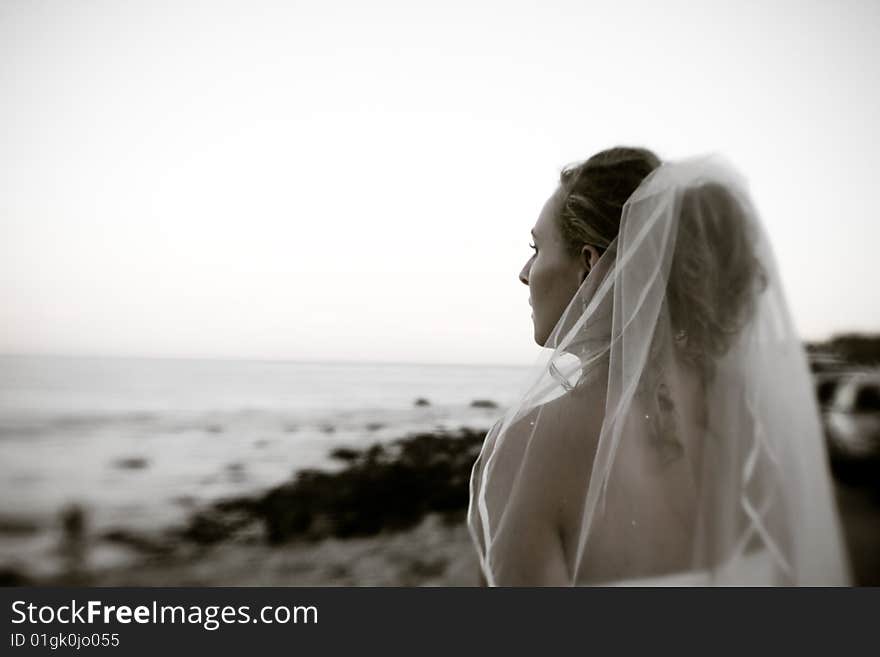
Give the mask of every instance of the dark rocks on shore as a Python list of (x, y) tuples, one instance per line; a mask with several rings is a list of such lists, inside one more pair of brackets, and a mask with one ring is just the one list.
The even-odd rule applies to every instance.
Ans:
[(395, 531), (413, 528), (428, 513), (440, 513), (452, 521), (460, 521), (467, 507), (470, 472), (486, 433), (465, 428), (453, 433), (421, 433), (401, 439), (389, 445), (375, 444), (364, 450), (337, 448), (330, 456), (346, 463), (346, 467), (337, 473), (312, 469), (300, 471), (292, 481), (272, 489), (257, 499), (243, 498), (221, 502), (194, 515), (181, 537), (203, 545), (212, 544), (236, 535), (255, 522), (262, 523), (265, 539), (272, 545), (295, 539), (317, 540), (331, 536), (342, 538), (373, 535), (385, 530)]
[(478, 399), (471, 402), (470, 406), (474, 408), (482, 408), (493, 409), (498, 408), (498, 404), (492, 400)]
[(121, 529), (107, 531), (100, 537), (107, 542), (125, 546), (142, 553), (163, 556), (170, 554), (174, 551), (174, 546), (167, 541), (164, 541), (148, 535)]
[(25, 574), (17, 570), (7, 567), (0, 567), (0, 587), (15, 587), (28, 586), (33, 584)]
[(425, 407), (430, 406), (430, 401), (425, 398), (419, 397), (421, 398), (417, 398), (414, 402), (414, 406), (419, 407)]
[(200, 545), (210, 545), (227, 539), (255, 521), (257, 501), (246, 498), (241, 498), (218, 502), (206, 510), (199, 511), (191, 517), (187, 526), (179, 533), (179, 537)]
[(400, 530), (414, 526), (428, 513), (460, 514), (467, 509), (469, 474), (486, 433), (464, 429), (454, 436), (430, 433), (423, 433), (399, 440), (387, 447), (375, 444), (352, 459), (346, 469), (335, 473), (312, 470), (301, 471), (294, 481), (269, 491), (257, 504), (256, 511), (264, 520), (268, 542), (277, 543), (296, 537), (317, 539), (332, 536), (342, 538), (375, 534), (385, 529)]

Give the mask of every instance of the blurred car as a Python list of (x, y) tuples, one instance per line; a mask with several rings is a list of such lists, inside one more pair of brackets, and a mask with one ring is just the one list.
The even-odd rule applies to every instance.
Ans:
[[(824, 415), (830, 457), (833, 464), (842, 465), (850, 465), (860, 463), (880, 464), (880, 369), (852, 374), (838, 381), (832, 390)], [(817, 385), (817, 395), (820, 395), (820, 386), (824, 383), (820, 381)]]
[(840, 383), (853, 375), (849, 372), (837, 371), (814, 374), (815, 391), (818, 404), (823, 416), (828, 412)]

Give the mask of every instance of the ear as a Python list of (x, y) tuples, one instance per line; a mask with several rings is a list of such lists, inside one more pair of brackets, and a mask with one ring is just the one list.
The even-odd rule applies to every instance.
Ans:
[(597, 263), (600, 256), (599, 252), (594, 245), (587, 244), (583, 246), (579, 255), (579, 262), (582, 273), (580, 277), (581, 284), (585, 280), (588, 274)]

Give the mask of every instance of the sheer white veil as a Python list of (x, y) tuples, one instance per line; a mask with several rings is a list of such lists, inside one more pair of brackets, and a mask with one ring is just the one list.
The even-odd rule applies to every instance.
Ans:
[(472, 473), (468, 522), (488, 584), (530, 583), (517, 574), (524, 553), (534, 561), (551, 558), (529, 539), (535, 513), (551, 514), (558, 525), (569, 584), (672, 584), (847, 585), (849, 574), (826, 458), (822, 431), (804, 350), (790, 318), (771, 248), (742, 178), (718, 155), (663, 164), (647, 177), (624, 205), (619, 234), (587, 277), (560, 318), (520, 398), (490, 430)]

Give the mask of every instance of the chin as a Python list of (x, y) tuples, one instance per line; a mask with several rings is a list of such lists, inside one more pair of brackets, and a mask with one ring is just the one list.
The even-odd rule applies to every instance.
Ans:
[(533, 336), (536, 344), (541, 347), (544, 347), (549, 336), (545, 333), (539, 331), (537, 327), (535, 327)]

